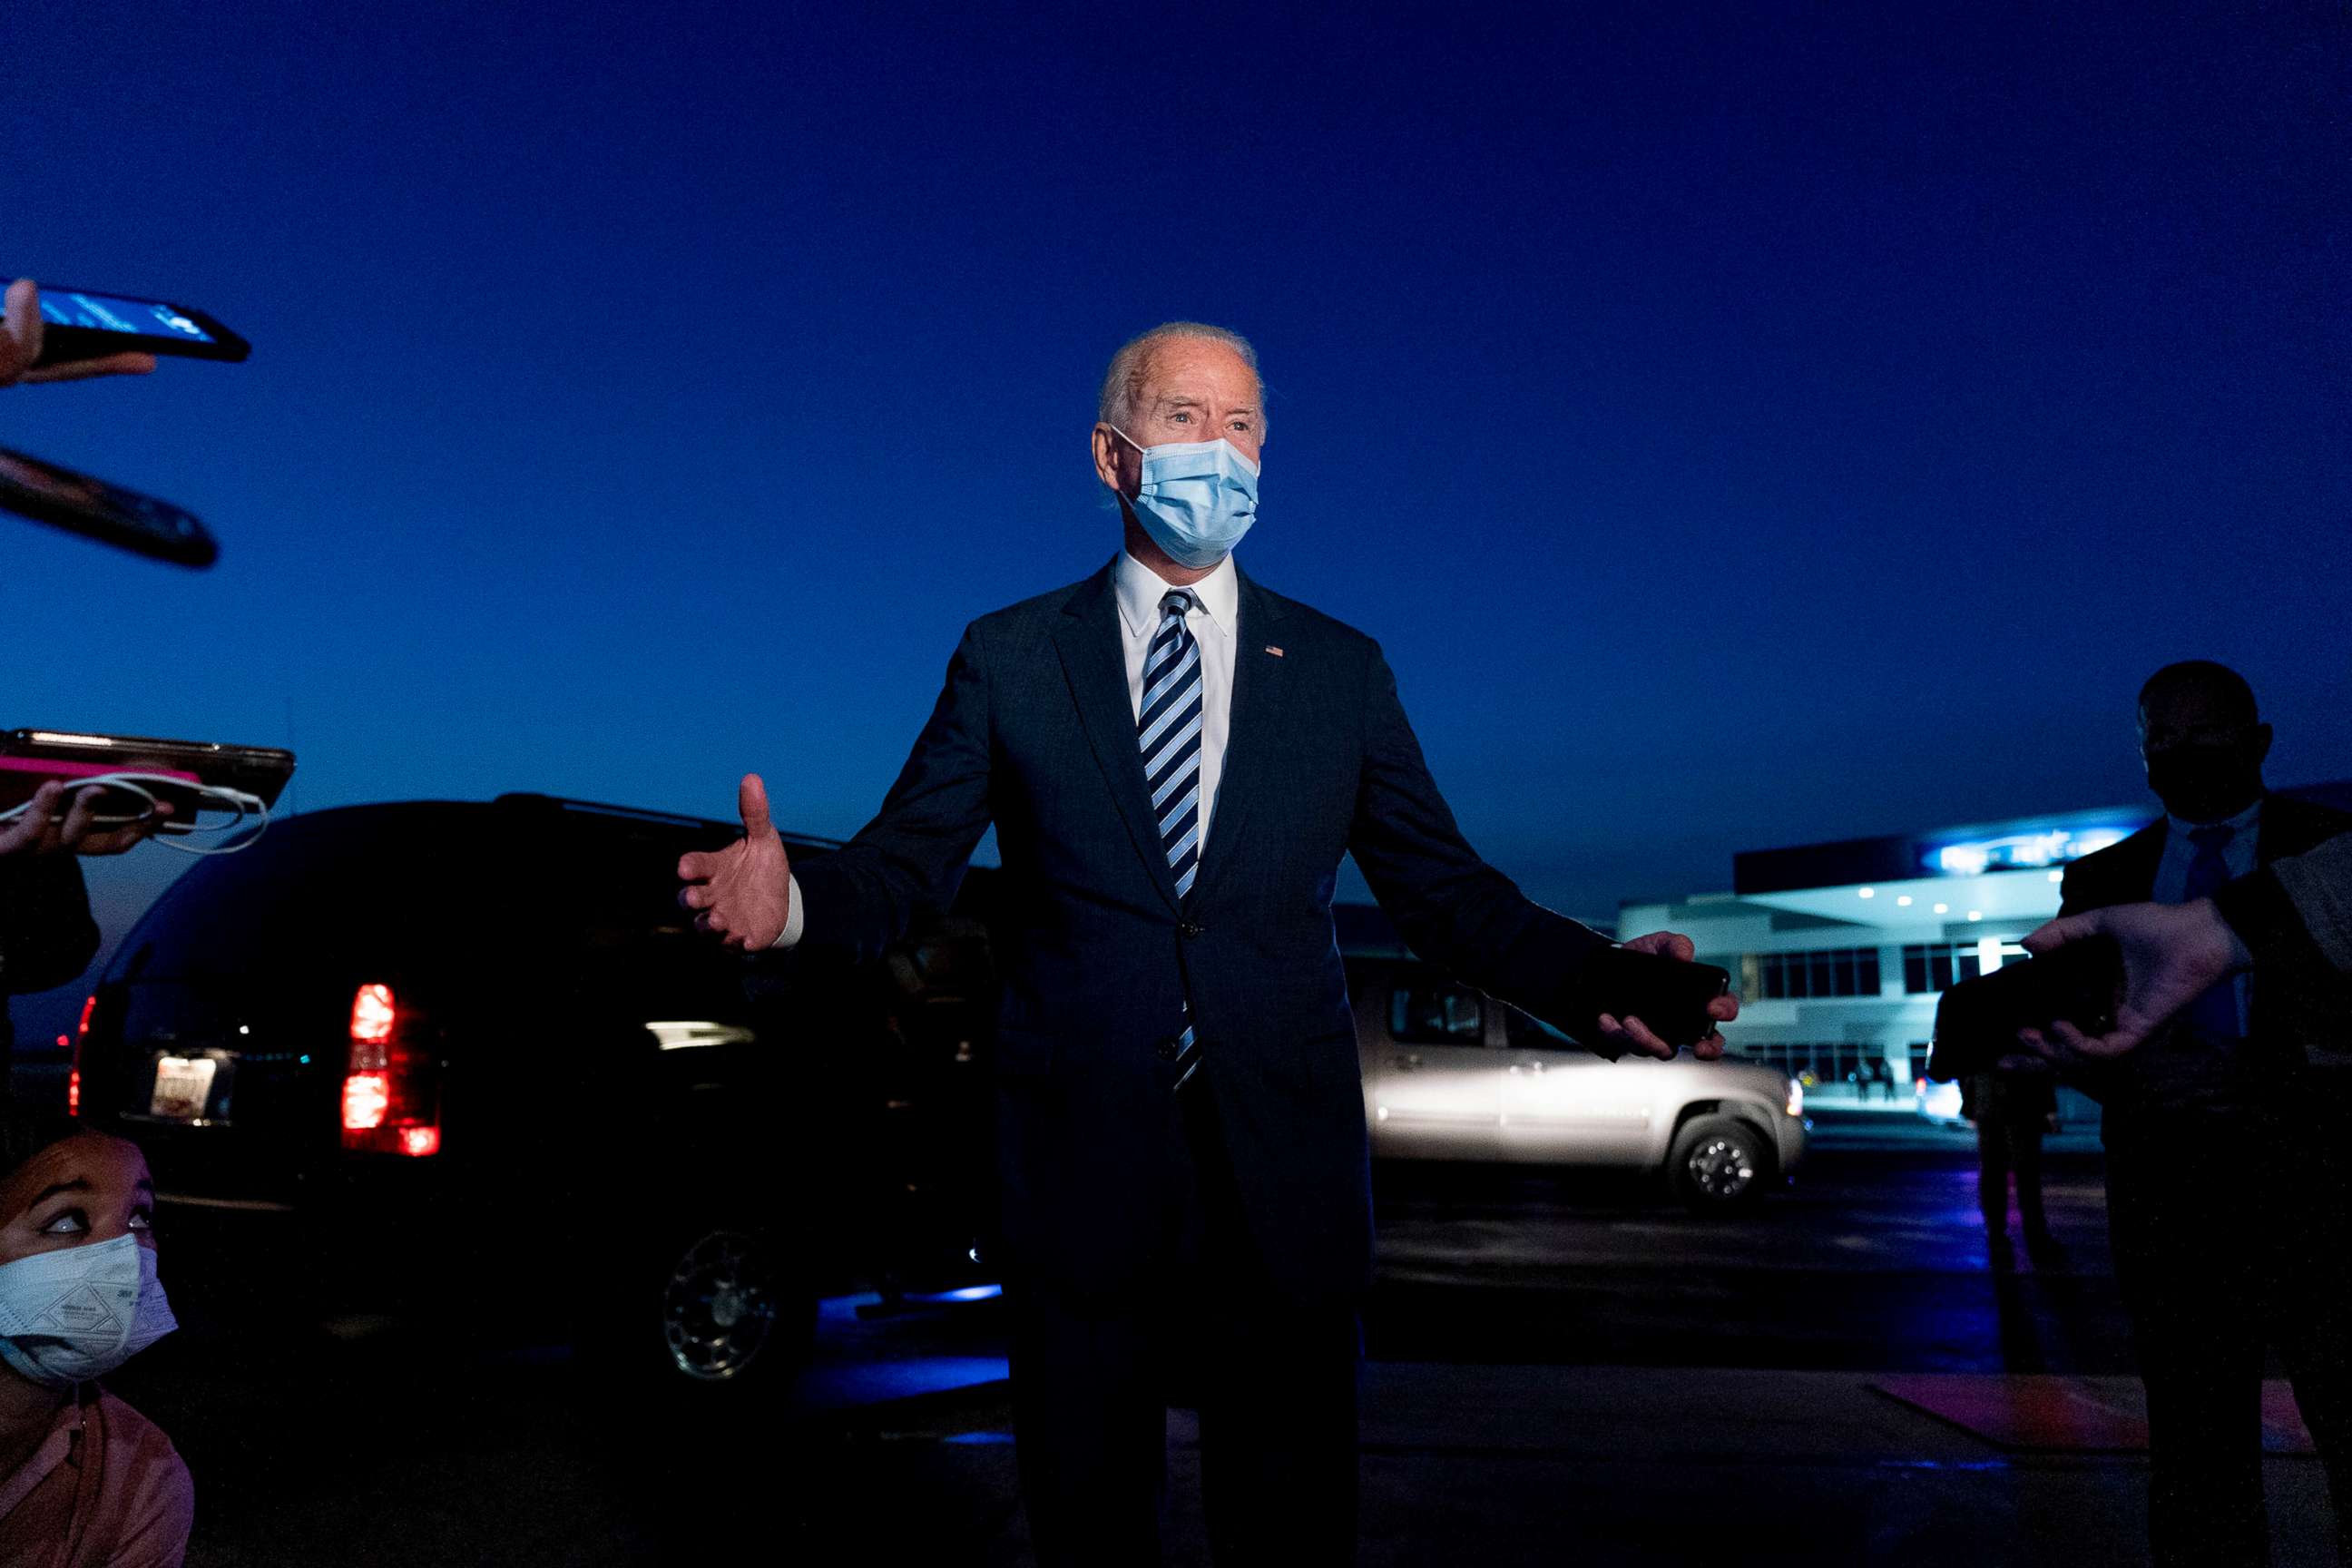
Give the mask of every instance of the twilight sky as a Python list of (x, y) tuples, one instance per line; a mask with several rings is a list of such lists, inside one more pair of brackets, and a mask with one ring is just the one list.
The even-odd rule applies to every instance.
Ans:
[[(2352, 15), (2340, 5), (1572, 5), (1549, 23), (1475, 7), (1357, 8), (1333, 21), (1189, 7), (1139, 28), (1092, 6), (435, 5), (87, 4), (11, 37), (0, 186), (0, 273), (178, 299), (214, 311), (257, 345), (246, 366), (169, 363), (149, 382), (0, 392), (0, 442), (181, 501), (221, 535), (219, 567), (190, 574), (0, 521), (0, 605), (16, 633), (1, 721), (294, 744), (299, 807), (527, 788), (719, 816), (740, 770), (763, 770), (790, 826), (846, 836), (879, 801), (971, 616), (1093, 571), (1116, 545), (1084, 446), (1102, 362), (1125, 335), (1171, 316), (1229, 323), (1258, 342), (1271, 394), (1263, 506), (1244, 568), (1382, 638), (1435, 771), (1475, 843), (1545, 902), (1605, 918), (1622, 897), (1727, 886), (1733, 850), (2141, 799), (2129, 713), (2140, 677), (2176, 657), (2219, 657), (2247, 672), (2279, 730), (2273, 783), (2351, 777), (2352, 401)], [(95, 879), (110, 935), (181, 861), (148, 847)]]

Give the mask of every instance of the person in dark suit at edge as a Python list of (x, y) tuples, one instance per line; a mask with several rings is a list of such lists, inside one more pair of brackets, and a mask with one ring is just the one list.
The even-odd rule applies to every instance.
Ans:
[[(2158, 1563), (2263, 1563), (2269, 1558), (2261, 1467), (2260, 1386), (2266, 1344), (2281, 1351), (2304, 1418), (2319, 1447), (2339, 1515), (2352, 1506), (2352, 1225), (2327, 1162), (2352, 1080), (2352, 985), (2333, 975), (2258, 977), (2239, 973), (2211, 986), (2134, 1052), (2107, 1060), (2074, 1058), (2076, 1082), (2103, 1101), (2110, 1235), (2118, 1285), (2130, 1316), (2149, 1410), (2151, 1546)], [(2064, 875), (2061, 919), (2115, 905), (2189, 903), (2352, 828), (2352, 816), (2267, 792), (2262, 770), (2273, 739), (2247, 682), (2231, 668), (2202, 659), (2167, 666), (2149, 678), (2139, 697), (2139, 731), (2147, 777), (2167, 815), (2143, 830), (2071, 866)]]
[[(1610, 1054), (1675, 1054), (1638, 1019), (1609, 1017), (1580, 979), (1602, 936), (1532, 903), (1465, 843), (1427, 770), (1379, 645), (1360, 631), (1255, 584), (1230, 555), (1254, 518), (1265, 416), (1254, 351), (1230, 331), (1180, 321), (1141, 334), (1112, 359), (1091, 436), (1095, 473), (1118, 499), (1124, 549), (1088, 578), (973, 621), (952, 657), (942, 693), (878, 815), (844, 850), (791, 868), (756, 774), (740, 784), (744, 837), (722, 852), (684, 858), (682, 902), (733, 947), (793, 945), (872, 958), (921, 910), (946, 907), (975, 842), (992, 820), (1003, 853), (998, 1128), (1019, 1466), (1033, 1541), (1044, 1564), (1142, 1564), (1160, 1561), (1169, 1367), (1196, 1367), (1207, 1527), (1219, 1563), (1344, 1564), (1356, 1555), (1358, 1311), (1372, 1257), (1367, 1142), (1352, 1023), (1330, 910), (1340, 858), (1351, 852), (1381, 902), (1417, 953)], [(1688, 960), (1689, 941), (1663, 931), (1624, 944)]]

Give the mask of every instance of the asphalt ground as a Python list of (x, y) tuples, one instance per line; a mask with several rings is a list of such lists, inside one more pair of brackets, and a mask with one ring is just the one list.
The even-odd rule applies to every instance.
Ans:
[[(2065, 1376), (2126, 1416), (2137, 1388), (2107, 1266), (2096, 1155), (2056, 1154), (2046, 1184), (2063, 1258), (1996, 1269), (1983, 1242), (1967, 1149), (1830, 1132), (1793, 1186), (1741, 1220), (1689, 1215), (1646, 1183), (1473, 1170), (1384, 1168), (1377, 1177), (1382, 1264), (1365, 1317), (1363, 1562), (1367, 1564), (1699, 1563), (2120, 1564), (2143, 1561), (2145, 1462), (2132, 1452), (2021, 1451), (1889, 1396), (1875, 1385), (1889, 1373), (1945, 1373), (2005, 1389), (2014, 1374)], [(483, 1326), (518, 1303), (486, 1303), (482, 1321), (305, 1316), (299, 1256), (212, 1258), (186, 1233), (165, 1238), (165, 1278), (186, 1325), (112, 1381), (175, 1437), (197, 1478), (200, 1520), (190, 1564), (636, 1563), (704, 1560), (1026, 1563), (1013, 1466), (1001, 1300), (936, 1303), (878, 1318), (832, 1300), (799, 1386), (740, 1402), (659, 1399), (614, 1366)], [(2280, 1564), (2326, 1563), (2332, 1522), (2315, 1459), (2284, 1451), (2268, 1460)], [(1195, 1426), (1171, 1412), (1170, 1562), (1202, 1563)]]

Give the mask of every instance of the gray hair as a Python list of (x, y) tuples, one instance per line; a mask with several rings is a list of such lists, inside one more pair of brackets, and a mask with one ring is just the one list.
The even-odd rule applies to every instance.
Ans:
[[(1265, 395), (1254, 348), (1244, 337), (1227, 329), (1195, 321), (1170, 321), (1155, 327), (1129, 340), (1113, 355), (1104, 379), (1098, 400), (1098, 420), (1118, 426), (1130, 423), (1135, 403), (1140, 395), (1153, 349), (1164, 340), (1191, 339), (1220, 343), (1234, 351), (1258, 381), (1261, 402)], [(1265, 426), (1264, 408), (1259, 409), (1259, 428)]]

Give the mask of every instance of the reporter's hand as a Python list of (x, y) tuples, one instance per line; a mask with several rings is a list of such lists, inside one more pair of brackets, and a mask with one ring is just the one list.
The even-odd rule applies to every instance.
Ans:
[(71, 361), (34, 369), (43, 349), (44, 332), (37, 287), (30, 279), (17, 279), (7, 287), (5, 299), (5, 329), (0, 329), (0, 387), (19, 383), (37, 384), (78, 380), (114, 374), (144, 374), (155, 369), (155, 356), (142, 353), (122, 353), (93, 359)]
[[(1662, 1060), (1674, 1059), (1678, 1049), (1654, 1034), (1637, 1018), (1630, 1016), (1621, 1021), (1604, 1013), (1599, 1018), (1602, 1037), (1612, 1044)], [(1629, 940), (1622, 944), (1625, 949), (1665, 956), (1682, 962), (1694, 961), (1696, 945), (1685, 935), (1662, 931)], [(1723, 1057), (1727, 1042), (1718, 1029), (1691, 1046), (1692, 1054), (1699, 1059), (1715, 1060)], [(1720, 1024), (1735, 1021), (1738, 1011), (1738, 996), (1727, 994), (1709, 1001), (1707, 1015)]]
[(739, 808), (744, 837), (720, 850), (686, 854), (678, 862), (677, 874), (686, 884), (678, 895), (680, 905), (696, 912), (696, 928), (720, 936), (729, 948), (757, 952), (773, 945), (784, 930), (790, 911), (791, 872), (784, 845), (771, 821), (763, 783), (758, 774), (746, 774), (739, 785)]
[(53, 779), (41, 784), (22, 812), (0, 827), (0, 857), (71, 852), (90, 857), (121, 854), (152, 835), (172, 810), (168, 803), (157, 802), (152, 814), (141, 822), (102, 828), (94, 827), (93, 819), (101, 790), (89, 787), (75, 791), (73, 799), (62, 816), (58, 808), (66, 793), (66, 785)]
[(2101, 1037), (2086, 1037), (2072, 1024), (2060, 1020), (2048, 1031), (2021, 1030), (2020, 1042), (2048, 1058), (2113, 1058), (2137, 1047), (2210, 986), (2251, 963), (2251, 956), (2209, 898), (2179, 906), (2147, 903), (2109, 907), (2053, 920), (2021, 940), (2027, 951), (2038, 956), (2072, 942), (2105, 935), (2116, 940), (2124, 967), (2123, 994), (2116, 1010), (2116, 1027)]

